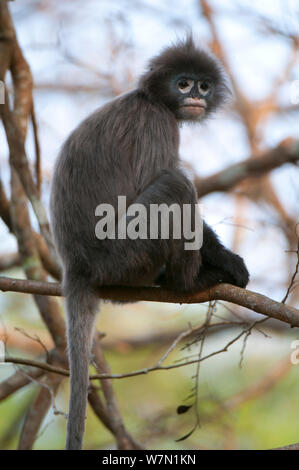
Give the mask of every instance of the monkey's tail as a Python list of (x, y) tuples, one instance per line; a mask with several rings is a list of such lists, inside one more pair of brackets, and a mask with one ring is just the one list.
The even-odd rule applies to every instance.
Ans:
[(64, 286), (64, 290), (66, 297), (67, 323), (67, 332), (68, 352), (70, 371), (70, 395), (66, 445), (66, 450), (77, 449), (81, 449), (84, 432), (88, 390), (89, 382), (89, 366), (95, 319), (99, 300), (95, 293), (83, 282), (76, 281), (75, 285), (67, 283), (69, 287)]

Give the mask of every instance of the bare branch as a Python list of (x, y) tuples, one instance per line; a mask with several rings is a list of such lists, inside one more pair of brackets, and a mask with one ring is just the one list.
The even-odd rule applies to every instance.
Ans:
[(271, 449), (272, 450), (299, 450), (299, 443), (294, 443), (296, 444), (293, 444), (277, 448)]
[(24, 373), (18, 371), (7, 379), (0, 383), (0, 401), (1, 401), (8, 397), (23, 387), (31, 383), (31, 379), (34, 380), (40, 378), (44, 374), (44, 370), (41, 368), (32, 369), (31, 367), (24, 369)]
[(32, 449), (42, 422), (47, 413), (49, 408), (52, 404), (53, 398), (60, 384), (62, 379), (56, 375), (47, 376), (44, 383), (42, 383), (39, 393), (33, 402), (26, 416), (22, 429), (18, 446), (18, 450), (28, 450)]
[(288, 356), (282, 360), (259, 381), (258, 382), (235, 395), (230, 398), (223, 403), (223, 410), (228, 412), (243, 404), (250, 400), (252, 400), (267, 392), (288, 373), (293, 365), (291, 361), (289, 356)]
[[(273, 300), (261, 294), (245, 289), (240, 288), (229, 284), (219, 284), (209, 289), (192, 294), (180, 294), (162, 289), (157, 287), (144, 287), (140, 288), (126, 287), (102, 287), (97, 290), (100, 298), (108, 300), (143, 301), (162, 302), (186, 304), (207, 302), (213, 300), (224, 300), (247, 308), (256, 312), (279, 320), (289, 324), (293, 327), (299, 326), (299, 310), (295, 308)], [(53, 296), (62, 296), (61, 285), (58, 283), (51, 283), (45, 282), (14, 279), (4, 277), (0, 277), (0, 290), (5, 291), (10, 291)]]
[(198, 197), (202, 197), (212, 192), (219, 191), (227, 191), (233, 188), (234, 186), (248, 178), (259, 177), (272, 170), (284, 164), (289, 163), (297, 164), (299, 160), (299, 140), (287, 139), (280, 143), (277, 147), (266, 152), (262, 155), (258, 157), (251, 157), (243, 161), (230, 166), (215, 174), (203, 179), (195, 178), (195, 185), (198, 193)]
[[(32, 234), (35, 240), (36, 247), (38, 251), (43, 266), (49, 274), (50, 274), (56, 279), (61, 279), (61, 271), (57, 261), (52, 258), (47, 245), (43, 237), (38, 233), (32, 230)], [(12, 223), (10, 211), (10, 203), (5, 193), (2, 183), (0, 179), (0, 216), (8, 228), (10, 232), (14, 233), (14, 228)]]
[(125, 450), (141, 449), (141, 447), (131, 436), (127, 431), (125, 427), (115, 395), (113, 391), (111, 380), (107, 379), (107, 376), (111, 375), (109, 366), (104, 356), (99, 337), (95, 337), (93, 350), (94, 354), (94, 362), (97, 369), (101, 375), (105, 375), (106, 379), (101, 381), (101, 386), (106, 402), (110, 424), (117, 443), (118, 449)]
[(41, 158), (40, 145), (38, 135), (38, 127), (35, 112), (34, 105), (32, 105), (31, 116), (34, 137), (35, 151), (35, 170), (36, 184), (38, 196), (40, 199), (41, 191), (42, 176), (41, 165)]
[[(104, 370), (100, 374), (90, 375), (88, 380), (101, 380), (104, 393), (108, 406), (113, 411), (110, 415), (110, 420), (112, 417), (113, 428), (117, 425), (116, 430), (117, 430), (116, 434), (118, 441), (122, 446), (119, 448), (129, 449), (131, 444), (125, 430), (120, 428), (122, 426), (122, 421), (118, 412), (118, 407), (112, 395), (112, 390), (110, 382), (110, 379), (120, 379), (134, 377), (147, 374), (154, 371), (163, 370), (168, 370), (183, 367), (201, 362), (227, 351), (230, 347), (232, 345), (254, 328), (257, 322), (254, 322), (246, 327), (223, 347), (208, 354), (202, 357), (196, 357), (195, 359), (183, 360), (174, 364), (162, 365), (162, 363), (168, 355), (167, 352), (162, 356), (162, 360), (159, 361), (152, 366), (126, 373), (118, 374), (111, 374), (109, 368), (103, 365), (100, 355), (103, 353), (97, 353), (97, 361), (100, 362), (100, 370)], [(45, 363), (33, 360), (27, 360), (22, 358), (12, 357), (5, 358), (5, 362), (18, 364), (29, 365), (61, 375), (68, 376), (69, 372), (68, 370), (59, 368)], [(192, 327), (188, 332), (188, 334), (194, 333)]]
[(292, 276), (286, 293), (284, 297), (281, 302), (284, 303), (286, 302), (291, 291), (295, 284), (295, 280), (299, 270), (299, 234), (298, 232), (299, 224), (296, 225), (296, 229), (295, 231), (297, 236), (297, 240), (298, 240), (296, 253), (297, 255), (297, 260), (294, 272)]

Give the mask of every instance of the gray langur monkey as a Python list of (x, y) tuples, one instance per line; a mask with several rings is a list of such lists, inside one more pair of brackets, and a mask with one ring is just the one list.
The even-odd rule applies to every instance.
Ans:
[(228, 90), (223, 71), (217, 59), (211, 54), (197, 47), (191, 36), (163, 51), (150, 61), (148, 69), (141, 77), (136, 89), (117, 98), (97, 110), (80, 124), (70, 135), (61, 149), (54, 171), (50, 200), (51, 223), (55, 243), (63, 265), (63, 291), (66, 298), (68, 351), (70, 368), (70, 400), (67, 431), (66, 449), (81, 449), (83, 437), (89, 379), (88, 374), (94, 324), (99, 300), (94, 288), (106, 285), (159, 285), (167, 289), (183, 292), (190, 292), (209, 287), (220, 282), (226, 282), (243, 287), (247, 286), (249, 275), (243, 259), (223, 246), (211, 228), (203, 222), (203, 244), (199, 250), (184, 250), (184, 239), (115, 239), (99, 240), (94, 233), (97, 220), (94, 209), (101, 203), (110, 203), (116, 210), (118, 195), (126, 196), (128, 204), (139, 203), (147, 207), (151, 204), (197, 204), (197, 195), (193, 184), (180, 168), (178, 151), (179, 139), (178, 125), (183, 121), (200, 122), (216, 110), (225, 100)]

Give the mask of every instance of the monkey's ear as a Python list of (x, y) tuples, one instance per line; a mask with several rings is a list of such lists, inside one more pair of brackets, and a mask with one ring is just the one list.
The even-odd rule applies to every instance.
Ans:
[(161, 73), (164, 68), (163, 65), (156, 65), (151, 62), (153, 61), (150, 61), (148, 65), (147, 71), (153, 73)]
[(149, 94), (151, 94), (155, 89), (160, 88), (164, 81), (168, 72), (167, 68), (162, 65), (156, 65), (151, 62), (148, 65), (147, 71), (140, 77), (138, 84), (138, 88)]

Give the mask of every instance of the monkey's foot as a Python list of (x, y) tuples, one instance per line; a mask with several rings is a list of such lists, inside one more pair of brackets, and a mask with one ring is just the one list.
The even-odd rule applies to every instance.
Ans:
[[(245, 264), (244, 260), (238, 255), (230, 251), (227, 251), (226, 256), (226, 261), (224, 266), (220, 269), (224, 269), (224, 272), (228, 274), (232, 279), (230, 283), (235, 285), (239, 287), (245, 288), (249, 281), (249, 273)], [(224, 281), (227, 282), (229, 281)]]

